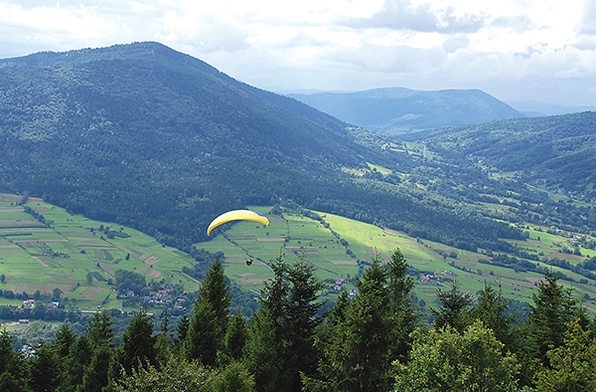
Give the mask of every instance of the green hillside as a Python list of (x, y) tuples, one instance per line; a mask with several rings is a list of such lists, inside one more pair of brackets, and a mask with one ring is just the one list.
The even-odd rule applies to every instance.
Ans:
[(583, 112), (573, 114), (527, 119), (508, 120), (421, 133), (409, 140), (424, 140), (429, 148), (448, 158), (464, 162), (472, 160), (489, 172), (506, 173), (520, 181), (529, 183), (544, 190), (573, 197), (574, 199), (592, 202), (596, 199), (596, 155), (596, 112)]
[[(303, 258), (316, 266), (318, 276), (327, 282), (325, 295), (332, 298), (339, 293), (334, 288), (336, 279), (345, 279), (342, 290), (352, 290), (356, 278), (368, 264), (375, 253), (386, 260), (397, 247), (401, 250), (411, 267), (410, 273), (416, 278), (415, 292), (419, 298), (430, 304), (434, 304), (437, 288), (454, 279), (460, 283), (463, 290), (475, 294), (484, 288), (485, 281), (492, 284), (501, 283), (506, 297), (525, 302), (531, 302), (531, 296), (535, 289), (535, 284), (545, 274), (535, 271), (521, 271), (513, 266), (489, 264), (490, 257), (483, 252), (474, 252), (462, 250), (435, 242), (413, 238), (403, 233), (327, 213), (319, 213), (310, 217), (290, 212), (283, 214), (283, 218), (269, 214), (270, 226), (265, 228), (251, 223), (238, 223), (212, 241), (199, 243), (194, 245), (212, 252), (223, 252), (227, 275), (246, 290), (259, 290), (264, 280), (273, 277), (266, 263), (283, 253), (285, 261)], [(524, 246), (528, 252), (555, 257), (577, 264), (587, 258), (596, 257), (596, 249), (582, 249), (583, 257), (561, 251), (569, 246), (569, 233), (548, 234), (545, 227), (521, 225), (529, 234), (529, 239), (517, 244)], [(585, 306), (592, 311), (596, 311), (596, 287), (578, 273), (544, 263), (537, 263), (545, 270), (550, 270), (568, 277), (561, 282), (575, 290), (574, 295), (585, 299)], [(246, 259), (256, 260), (249, 268), (245, 263)], [(261, 208), (260, 212), (267, 213), (267, 208)], [(424, 275), (429, 275), (431, 279), (425, 280)]]
[[(25, 205), (20, 204), (22, 197), (0, 193), (0, 270), (4, 278), (0, 286), (4, 294), (2, 299), (5, 304), (22, 304), (21, 294), (25, 293), (32, 299), (35, 293), (50, 294), (57, 288), (61, 291), (61, 299), (68, 299), (63, 305), (67, 308), (94, 309), (101, 308), (120, 308), (122, 301), (118, 301), (116, 270), (133, 271), (145, 277), (147, 284), (154, 280), (160, 288), (178, 285), (185, 291), (194, 291), (199, 287), (196, 280), (181, 272), (182, 268), (192, 266), (194, 262), (191, 257), (173, 248), (163, 246), (154, 239), (134, 229), (88, 219), (81, 216), (68, 214), (65, 210), (35, 198), (29, 198)], [(14, 292), (15, 298), (9, 301), (6, 291)], [(36, 217), (24, 210), (29, 207)]]
[[(405, 255), (416, 281), (414, 291), (420, 299), (429, 304), (434, 304), (437, 288), (456, 278), (463, 290), (474, 294), (483, 288), (485, 282), (493, 283), (500, 282), (508, 298), (530, 302), (535, 282), (544, 275), (538, 272), (520, 271), (502, 266), (478, 263), (491, 259), (485, 253), (460, 250), (435, 242), (413, 238), (405, 234), (328, 213), (283, 210), (280, 215), (272, 213), (271, 207), (251, 207), (269, 217), (270, 226), (244, 222), (226, 225), (225, 230), (207, 242), (196, 242), (195, 246), (216, 254), (222, 254), (226, 275), (246, 293), (261, 291), (264, 281), (273, 277), (269, 264), (281, 255), (288, 261), (303, 259), (315, 266), (317, 276), (325, 282), (324, 298), (333, 301), (341, 291), (350, 291), (356, 288), (356, 281), (376, 253), (386, 260), (397, 247)], [(0, 264), (4, 280), (0, 287), (3, 292), (10, 291), (20, 296), (25, 292), (31, 299), (36, 291), (48, 294), (59, 288), (66, 308), (94, 309), (100, 308), (120, 308), (123, 299), (119, 298), (114, 271), (122, 269), (143, 275), (152, 294), (169, 285), (177, 285), (192, 293), (198, 288), (198, 281), (182, 270), (194, 268), (198, 263), (188, 255), (173, 248), (163, 246), (154, 239), (133, 229), (69, 214), (63, 209), (32, 197), (22, 206), (22, 196), (2, 194), (0, 198)], [(521, 244), (530, 252), (564, 259), (575, 264), (596, 255), (596, 250), (582, 249), (583, 257), (561, 252), (569, 243), (569, 233), (548, 234), (545, 227), (524, 227), (529, 233), (529, 239)], [(569, 278), (561, 282), (574, 288), (576, 296), (584, 299), (587, 308), (596, 312), (596, 289), (577, 273), (543, 264)], [(5, 294), (0, 303), (22, 305), (22, 298), (7, 299)], [(37, 216), (25, 212), (28, 206)], [(253, 260), (252, 266), (246, 265), (246, 260)]]
[[(281, 254), (311, 257), (332, 296), (336, 279), (345, 279), (348, 286), (370, 259), (375, 246), (385, 258), (393, 240), (405, 241), (403, 248), (418, 279), (453, 268), (470, 292), (475, 292), (487, 277), (507, 279), (511, 294), (527, 299), (527, 285), (553, 267), (564, 281), (586, 289), (580, 294), (591, 302), (590, 284), (595, 283), (596, 213), (594, 206), (594, 113), (502, 121), (389, 138), (351, 126), (295, 100), (251, 87), (230, 77), (203, 62), (156, 43), (148, 42), (63, 53), (40, 53), (21, 58), (0, 60), (0, 192), (38, 197), (57, 207), (50, 210), (28, 203), (30, 219), (60, 222), (75, 218), (50, 216), (60, 208), (75, 217), (84, 216), (94, 221), (79, 237), (92, 242), (69, 248), (66, 244), (78, 243), (53, 226), (20, 227), (13, 218), (1, 243), (13, 251), (2, 254), (20, 255), (17, 249), (30, 251), (28, 267), (42, 268), (39, 274), (20, 272), (19, 278), (4, 275), (9, 291), (31, 294), (28, 287), (17, 286), (18, 279), (59, 286), (60, 290), (88, 306), (111, 302), (114, 285), (126, 296), (129, 290), (139, 299), (142, 280), (148, 285), (155, 273), (153, 292), (163, 283), (188, 288), (203, 278), (211, 262), (223, 251), (232, 280), (247, 289), (258, 288), (269, 272), (264, 264)], [(233, 238), (233, 231), (216, 230), (214, 239), (207, 238), (205, 228), (213, 217), (227, 210), (255, 206), (274, 220), (268, 231), (255, 230)], [(170, 267), (151, 266), (153, 249), (174, 252), (173, 247), (187, 255)], [(420, 298), (433, 299), (435, 287), (419, 284)], [(129, 241), (141, 233), (147, 236), (140, 248)], [(247, 255), (257, 260), (250, 268), (243, 263)], [(54, 276), (44, 269), (55, 265), (61, 273)], [(317, 211), (329, 221), (323, 222), (307, 211)], [(255, 304), (249, 293), (240, 302)], [(362, 223), (343, 223), (339, 216)], [(161, 262), (170, 256), (154, 255)], [(43, 286), (47, 293), (56, 287)], [(67, 263), (77, 259), (76, 268)], [(122, 298), (127, 305), (136, 301)]]

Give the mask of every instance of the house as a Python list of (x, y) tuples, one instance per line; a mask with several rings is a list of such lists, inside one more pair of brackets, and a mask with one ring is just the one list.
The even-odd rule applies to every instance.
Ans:
[(33, 308), (35, 305), (35, 300), (33, 299), (23, 300), (23, 308)]

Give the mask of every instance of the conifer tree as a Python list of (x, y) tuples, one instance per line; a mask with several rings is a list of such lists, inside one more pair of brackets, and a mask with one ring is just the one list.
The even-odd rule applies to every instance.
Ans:
[(130, 374), (131, 370), (140, 365), (149, 364), (156, 365), (156, 355), (154, 346), (156, 338), (153, 335), (153, 323), (150, 316), (142, 309), (136, 314), (135, 314), (126, 330), (122, 336), (121, 343), (117, 351), (117, 361), (118, 369), (123, 368), (126, 373)]
[(192, 316), (184, 343), (184, 351), (187, 359), (199, 359), (203, 365), (212, 366), (216, 365), (217, 353), (223, 346), (223, 341), (227, 327), (229, 315), (229, 309), (231, 302), (231, 294), (228, 282), (225, 277), (223, 267), (220, 261), (216, 259), (206, 276), (200, 287)]
[(109, 383), (109, 372), (114, 352), (113, 348), (105, 344), (103, 344), (93, 348), (91, 360), (84, 373), (82, 383), (77, 390), (81, 392), (101, 392)]
[(159, 364), (165, 363), (165, 362), (169, 357), (171, 346), (169, 335), (169, 318), (167, 308), (164, 312), (164, 318), (161, 330), (159, 334), (155, 338), (154, 350), (155, 352), (156, 363)]
[(542, 366), (536, 375), (536, 382), (538, 390), (547, 392), (564, 391), (596, 391), (596, 343), (590, 337), (589, 332), (583, 329), (579, 319), (573, 321), (568, 323), (563, 338), (563, 344), (558, 347), (550, 349), (547, 353), (550, 367)]
[(61, 392), (69, 392), (77, 389), (75, 388), (82, 384), (85, 371), (91, 361), (92, 353), (92, 347), (87, 334), (82, 334), (71, 346), (68, 354), (64, 360), (64, 368), (62, 373), (60, 385), (57, 390)]
[(409, 351), (411, 343), (411, 334), (420, 323), (420, 318), (416, 314), (416, 310), (413, 305), (412, 290), (413, 292), (414, 281), (412, 277), (408, 275), (408, 265), (405, 258), (399, 249), (395, 249), (391, 256), (386, 270), (387, 276), (387, 283), (389, 291), (391, 312), (393, 327), (392, 329), (393, 335), (391, 351), (391, 360), (398, 359), (405, 360)]
[(287, 267), (287, 276), (289, 289), (286, 307), (286, 318), (284, 335), (286, 355), (284, 371), (291, 375), (289, 390), (301, 390), (300, 374), (312, 375), (316, 372), (318, 355), (314, 345), (315, 341), (316, 328), (320, 323), (320, 318), (316, 316), (322, 304), (317, 299), (320, 291), (323, 287), (322, 282), (315, 276), (314, 267), (305, 260), (301, 260)]
[(68, 355), (77, 338), (73, 331), (69, 328), (68, 324), (62, 324), (56, 333), (56, 337), (53, 343), (44, 343), (33, 358), (29, 360), (30, 383), (32, 391), (52, 391), (57, 390), (62, 383), (69, 369), (66, 366)]
[(321, 305), (317, 300), (318, 292), (322, 287), (322, 283), (314, 276), (314, 267), (303, 260), (287, 266), (280, 256), (271, 266), (274, 272), (274, 279), (265, 285), (260, 310), (253, 316), (247, 348), (247, 364), (250, 371), (255, 375), (256, 389), (260, 391), (300, 391), (302, 387), (300, 373), (310, 374), (315, 371), (317, 354), (313, 346), (316, 326), (318, 325), (317, 312)]
[(93, 315), (90, 322), (85, 330), (90, 342), (96, 347), (101, 345), (105, 345), (112, 348), (114, 347), (114, 341), (115, 333), (113, 329), (113, 320), (109, 313), (103, 312), (93, 313)]
[(542, 365), (548, 366), (549, 362), (546, 354), (549, 349), (559, 347), (563, 342), (563, 338), (567, 323), (582, 315), (578, 302), (571, 297), (571, 290), (565, 288), (558, 283), (559, 278), (551, 271), (545, 274), (544, 278), (538, 284), (538, 289), (533, 294), (533, 304), (530, 305), (531, 309), (527, 322), (528, 340), (525, 345), (530, 351), (530, 356), (539, 360)]
[(227, 329), (224, 341), (225, 350), (225, 354), (231, 361), (238, 361), (243, 357), (244, 349), (248, 339), (249, 331), (245, 318), (241, 313), (236, 313), (231, 319)]
[(115, 334), (113, 328), (113, 321), (110, 315), (104, 312), (100, 312), (93, 315), (91, 321), (87, 327), (86, 332), (91, 348), (91, 354), (89, 363), (85, 368), (79, 390), (87, 392), (99, 392), (109, 384), (109, 372), (114, 353), (114, 340)]
[(174, 339), (174, 343), (173, 346), (175, 351), (181, 350), (184, 342), (188, 333), (190, 323), (190, 319), (184, 314), (180, 319), (179, 323), (176, 327), (176, 335)]
[(59, 363), (54, 355), (54, 349), (52, 344), (48, 343), (42, 345), (36, 352), (35, 356), (29, 360), (29, 371), (30, 375), (29, 380), (30, 387), (32, 391), (37, 392), (54, 391), (58, 385), (60, 376), (59, 369)]
[(391, 389), (392, 383), (390, 372), (390, 366), (391, 348), (393, 344), (393, 322), (387, 278), (379, 259), (375, 257), (371, 266), (364, 271), (362, 279), (359, 283), (359, 291), (355, 298), (349, 304), (331, 332), (329, 343), (324, 350), (324, 357), (321, 363), (320, 369), (325, 381), (318, 383), (320, 390), (364, 391), (386, 391)]
[(5, 330), (0, 330), (0, 391), (13, 392), (17, 392), (26, 391), (24, 386), (27, 382), (25, 375), (25, 370), (23, 361), (20, 357), (14, 350), (12, 344), (13, 340), (13, 336)]
[(448, 325), (462, 333), (466, 326), (470, 324), (471, 319), (470, 316), (472, 300), (469, 293), (461, 292), (458, 281), (454, 281), (449, 284), (449, 290), (437, 289), (438, 300), (440, 304), (438, 308), (430, 308), (431, 312), (435, 318), (433, 325), (436, 329), (440, 329)]
[(479, 299), (477, 304), (472, 311), (472, 317), (481, 321), (486, 328), (491, 329), (498, 340), (503, 343), (505, 348), (513, 352), (515, 351), (515, 338), (514, 334), (515, 330), (513, 326), (514, 318), (514, 314), (507, 314), (507, 311), (509, 302), (503, 297), (500, 282), (497, 289), (485, 282), (485, 287)]

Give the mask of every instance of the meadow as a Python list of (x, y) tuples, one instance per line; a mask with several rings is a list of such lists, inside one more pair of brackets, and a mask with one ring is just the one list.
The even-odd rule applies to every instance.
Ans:
[[(316, 275), (326, 283), (322, 299), (332, 299), (341, 291), (355, 291), (357, 279), (375, 256), (387, 261), (395, 249), (400, 249), (411, 267), (415, 282), (414, 293), (428, 304), (435, 302), (437, 289), (456, 279), (462, 290), (475, 294), (486, 284), (500, 284), (506, 297), (529, 302), (542, 275), (534, 272), (517, 272), (513, 269), (479, 262), (490, 259), (485, 253), (465, 251), (442, 244), (410, 237), (402, 233), (318, 211), (321, 221), (286, 210), (280, 215), (270, 214), (271, 207), (249, 207), (267, 216), (270, 222), (269, 226), (251, 222), (231, 223), (212, 234), (212, 239), (194, 246), (213, 252), (223, 252), (226, 275), (244, 290), (258, 292), (272, 276), (271, 263), (280, 257), (287, 261), (306, 260), (314, 266)], [(30, 198), (25, 205), (43, 217), (44, 224), (23, 209), (19, 196), (0, 194), (0, 274), (5, 276), (0, 289), (32, 295), (36, 292), (51, 293), (57, 288), (68, 301), (68, 306), (88, 310), (102, 308), (120, 308), (121, 304), (111, 283), (118, 268), (141, 273), (148, 283), (153, 280), (163, 285), (180, 284), (189, 292), (197, 290), (200, 282), (182, 272), (183, 266), (192, 267), (195, 262), (191, 257), (176, 249), (161, 245), (155, 239), (133, 229), (110, 223), (91, 220), (79, 215), (73, 215), (40, 199)], [(528, 240), (515, 242), (518, 247), (530, 253), (563, 258), (575, 263), (596, 255), (594, 250), (582, 249), (582, 256), (560, 252), (570, 243), (569, 233), (547, 233), (548, 228), (524, 226), (529, 235)], [(561, 281), (573, 289), (576, 297), (587, 299), (584, 303), (589, 310), (596, 311), (594, 282), (580, 283), (583, 277), (567, 270), (538, 263), (545, 267), (563, 273), (575, 282)], [(0, 305), (18, 305), (22, 301), (0, 297)]]
[[(416, 239), (401, 233), (328, 213), (318, 212), (328, 227), (320, 222), (301, 215), (284, 212), (283, 218), (267, 213), (270, 208), (260, 207), (250, 207), (268, 216), (270, 220), (270, 226), (242, 222), (234, 225), (211, 241), (195, 244), (196, 247), (212, 251), (222, 251), (225, 255), (224, 264), (228, 277), (245, 289), (260, 290), (263, 286), (263, 282), (273, 276), (267, 264), (281, 254), (286, 262), (303, 258), (316, 267), (316, 274), (327, 282), (327, 288), (324, 296), (331, 297), (339, 293), (334, 288), (336, 279), (345, 279), (342, 290), (355, 289), (355, 280), (375, 255), (387, 261), (395, 249), (399, 249), (404, 255), (410, 266), (416, 270), (414, 291), (419, 298), (431, 304), (435, 301), (438, 288), (444, 288), (445, 283), (455, 280), (464, 291), (476, 294), (488, 284), (501, 286), (506, 297), (530, 303), (537, 283), (544, 275), (534, 272), (518, 272), (511, 268), (479, 263), (481, 259), (490, 260), (484, 253), (466, 251), (431, 241)], [(582, 249), (584, 258), (560, 252), (569, 242), (568, 233), (548, 234), (544, 228), (527, 226), (530, 237), (527, 241), (516, 241), (517, 245), (532, 253), (567, 259), (576, 263), (595, 254), (594, 250)], [(596, 298), (595, 282), (579, 283), (583, 277), (571, 271), (539, 263), (542, 266), (564, 274), (576, 282), (560, 281), (563, 285), (574, 288), (574, 295), (579, 298)], [(590, 300), (583, 303), (590, 311), (596, 311), (596, 304)], [(256, 260), (249, 268), (245, 263), (246, 259)], [(439, 277), (425, 281), (424, 275)]]
[[(153, 238), (133, 229), (105, 222), (94, 221), (79, 215), (71, 215), (63, 209), (35, 198), (30, 198), (25, 205), (44, 217), (45, 224), (24, 211), (24, 207), (19, 204), (20, 196), (0, 194), (0, 272), (4, 277), (4, 282), (0, 284), (0, 289), (11, 291), (16, 294), (25, 292), (31, 297), (37, 290), (41, 293), (52, 293), (57, 287), (62, 293), (62, 298), (68, 298), (68, 304), (82, 309), (117, 308), (121, 305), (116, 298), (116, 292), (109, 283), (114, 280), (114, 272), (119, 268), (143, 274), (148, 282), (154, 280), (163, 284), (181, 284), (188, 292), (198, 289), (198, 281), (181, 272), (183, 266), (192, 266), (194, 262), (191, 257), (171, 248), (162, 246)], [(106, 228), (117, 234), (108, 235)]]

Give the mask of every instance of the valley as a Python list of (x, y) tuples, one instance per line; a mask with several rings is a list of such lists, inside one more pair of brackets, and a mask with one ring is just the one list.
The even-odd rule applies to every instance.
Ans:
[[(28, 198), (24, 204), (22, 196), (2, 194), (0, 198), (0, 267), (4, 277), (0, 287), (3, 293), (0, 304), (21, 307), (25, 299), (51, 299), (61, 303), (61, 308), (86, 310), (115, 309), (134, 311), (141, 305), (154, 312), (186, 304), (186, 292), (195, 292), (200, 282), (189, 274), (198, 264), (190, 255), (159, 243), (154, 239), (131, 228), (69, 214), (63, 209), (36, 198)], [(320, 298), (333, 303), (341, 291), (355, 293), (357, 280), (376, 254), (385, 261), (396, 248), (402, 251), (410, 267), (409, 274), (415, 278), (414, 290), (419, 307), (435, 306), (437, 288), (456, 280), (463, 290), (475, 295), (487, 284), (501, 285), (505, 298), (527, 303), (531, 302), (536, 282), (542, 278), (543, 273), (491, 261), (495, 256), (492, 252), (463, 250), (425, 239), (414, 238), (404, 233), (324, 212), (260, 206), (249, 207), (269, 217), (270, 226), (244, 222), (229, 225), (211, 240), (195, 243), (194, 247), (222, 257), (227, 277), (256, 305), (254, 297), (258, 296), (266, 281), (274, 277), (269, 264), (281, 256), (287, 262), (305, 260), (314, 265), (317, 277), (326, 284)], [(553, 232), (547, 227), (521, 223), (517, 227), (528, 233), (528, 239), (509, 242), (528, 254), (559, 260), (576, 265), (596, 255), (596, 250), (582, 247), (573, 233), (560, 230)], [(562, 267), (532, 260), (525, 260), (544, 270), (551, 270), (563, 277), (562, 284), (573, 289), (574, 297), (581, 299), (588, 310), (596, 313), (596, 287), (593, 280)], [(117, 270), (133, 271), (144, 278), (144, 286), (135, 292), (118, 290)], [(488, 204), (484, 207), (504, 211), (514, 207)], [(38, 217), (31, 216), (25, 209), (31, 209)], [(579, 255), (572, 252), (573, 248), (580, 249)], [(249, 267), (245, 260), (253, 260)]]

